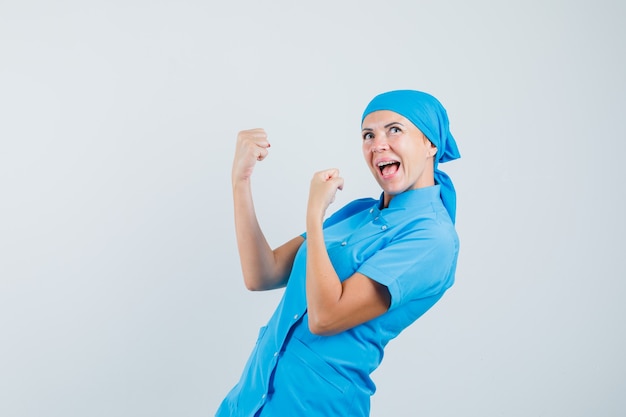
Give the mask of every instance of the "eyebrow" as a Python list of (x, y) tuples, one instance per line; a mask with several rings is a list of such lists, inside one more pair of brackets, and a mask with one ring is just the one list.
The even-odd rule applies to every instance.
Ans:
[[(392, 122), (385, 125), (384, 126), (385, 129), (397, 124), (404, 127), (404, 126), (402, 123), (398, 122)], [(366, 128), (368, 127), (364, 128), (363, 127), (362, 131), (373, 131), (373, 129), (371, 128)]]

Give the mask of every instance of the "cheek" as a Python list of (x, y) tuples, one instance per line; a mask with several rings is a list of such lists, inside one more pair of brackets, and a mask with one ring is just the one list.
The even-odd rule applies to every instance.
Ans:
[(369, 147), (368, 145), (364, 143), (362, 146), (362, 153), (364, 158), (366, 162), (368, 161), (370, 153)]

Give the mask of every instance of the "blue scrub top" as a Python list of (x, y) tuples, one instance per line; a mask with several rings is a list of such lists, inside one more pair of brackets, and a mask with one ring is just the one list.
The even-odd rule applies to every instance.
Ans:
[(435, 304), (453, 283), (459, 247), (458, 237), (450, 217), (441, 200), (439, 185), (404, 192), (393, 197), (388, 208), (381, 209), (383, 199), (358, 199), (344, 206), (324, 222), (324, 234), (328, 253), (339, 278), (345, 280), (357, 271), (386, 286), (391, 294), (391, 306), (385, 314), (353, 328), (332, 336), (313, 335), (308, 327), (305, 282), (306, 240), (298, 250), (287, 286), (279, 304), (267, 325), (261, 328), (257, 342), (239, 381), (226, 397), (217, 412), (216, 416), (266, 417), (275, 416), (369, 416), (370, 397), (376, 390), (370, 375), (381, 363), (385, 345)]

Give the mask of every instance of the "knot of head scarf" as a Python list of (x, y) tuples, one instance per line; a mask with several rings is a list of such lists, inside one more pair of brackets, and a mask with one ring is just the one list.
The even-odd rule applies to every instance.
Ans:
[(381, 110), (388, 110), (400, 114), (411, 122), (438, 148), (434, 161), (434, 179), (441, 188), (441, 198), (453, 222), (455, 221), (456, 207), (456, 193), (452, 181), (446, 173), (438, 169), (438, 163), (450, 161), (461, 157), (456, 143), (449, 129), (449, 122), (446, 110), (436, 98), (429, 94), (423, 92), (411, 90), (398, 90), (379, 94), (369, 103), (362, 116), (362, 122), (368, 114)]

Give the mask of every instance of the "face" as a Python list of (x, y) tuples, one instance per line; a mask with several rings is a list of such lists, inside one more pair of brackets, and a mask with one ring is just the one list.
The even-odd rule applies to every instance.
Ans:
[(362, 125), (362, 148), (365, 160), (376, 180), (383, 190), (384, 194), (384, 207), (388, 206), (390, 200), (396, 195), (405, 191), (434, 185), (434, 156), (437, 149), (414, 124), (404, 117), (392, 111), (383, 110), (370, 113), (365, 118)]

